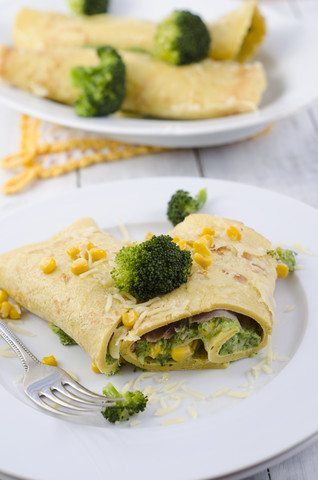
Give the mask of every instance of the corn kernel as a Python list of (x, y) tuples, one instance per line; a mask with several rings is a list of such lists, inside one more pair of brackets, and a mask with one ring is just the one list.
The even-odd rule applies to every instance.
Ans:
[(57, 362), (54, 356), (55, 355), (50, 355), (52, 356), (43, 357), (42, 362), (44, 364), (53, 366), (57, 366)]
[(176, 243), (180, 242), (180, 238), (178, 237), (173, 237), (172, 241), (175, 243)]
[(287, 265), (283, 264), (278, 264), (276, 268), (277, 276), (279, 278), (284, 278), (288, 275), (289, 271), (289, 269)]
[(199, 253), (195, 253), (193, 256), (193, 260), (201, 266), (201, 267), (206, 268), (212, 263), (212, 256), (209, 257), (203, 256)]
[(150, 232), (148, 232), (145, 237), (145, 240), (148, 240), (150, 239), (155, 235)]
[(92, 242), (88, 242), (87, 247), (86, 245), (87, 250), (92, 250), (90, 249), (95, 248), (95, 246)]
[(71, 269), (72, 273), (76, 275), (80, 275), (80, 274), (85, 272), (89, 270), (89, 266), (88, 261), (82, 258), (78, 258), (72, 262)]
[(194, 252), (201, 254), (203, 256), (207, 257), (211, 257), (211, 253), (209, 249), (205, 243), (203, 239), (203, 242), (200, 238), (200, 240), (194, 242), (193, 245)]
[(194, 352), (194, 351), (190, 344), (186, 345), (172, 348), (171, 352), (171, 356), (174, 361), (178, 362), (183, 361), (192, 356)]
[(7, 301), (9, 297), (8, 293), (4, 290), (0, 289), (0, 303)]
[(177, 243), (180, 249), (183, 250), (187, 250), (188, 248), (187, 242), (185, 240), (181, 240), (183, 241), (180, 241)]
[(186, 240), (187, 245), (192, 248), (194, 243), (194, 241), (190, 240)]
[(204, 227), (202, 230), (202, 231), (200, 235), (202, 236), (206, 235), (210, 235), (211, 236), (215, 234), (215, 231), (212, 229), (208, 227)]
[(205, 242), (207, 246), (207, 247), (211, 247), (213, 242), (213, 239), (211, 235), (207, 234), (202, 236), (201, 236), (200, 240)]
[(99, 373), (100, 374), (101, 372), (97, 366), (96, 365), (94, 361), (92, 361), (91, 364), (91, 370), (95, 372), (95, 373)]
[(103, 249), (101, 249), (94, 247), (90, 249), (90, 252), (93, 263), (95, 261), (97, 261), (107, 257), (107, 254), (105, 250)]
[(138, 318), (138, 316), (134, 309), (129, 311), (130, 312), (124, 312), (126, 313), (122, 314), (122, 324), (128, 328), (132, 328)]
[(160, 345), (152, 344), (150, 348), (150, 352), (149, 356), (154, 359), (156, 359), (160, 353), (161, 353), (162, 349)]
[(70, 247), (67, 251), (67, 253), (70, 257), (72, 260), (76, 260), (79, 253), (79, 249), (76, 247)]
[(56, 262), (54, 258), (52, 257), (44, 257), (40, 265), (41, 270), (45, 273), (47, 274), (51, 273), (55, 270), (56, 266)]
[(12, 319), (20, 319), (21, 317), (21, 311), (18, 305), (11, 305), (10, 311), (9, 314), (9, 318)]
[(11, 308), (11, 304), (7, 301), (5, 301), (0, 304), (0, 317), (3, 319), (8, 318), (10, 313)]
[(238, 229), (233, 226), (230, 226), (227, 230), (226, 232), (229, 237), (234, 240), (241, 240), (241, 234)]

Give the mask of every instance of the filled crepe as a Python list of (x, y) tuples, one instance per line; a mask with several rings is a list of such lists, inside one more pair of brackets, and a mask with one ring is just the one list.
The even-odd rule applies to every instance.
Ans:
[[(69, 16), (54, 12), (39, 11), (27, 8), (22, 8), (16, 17), (13, 34), (16, 47), (29, 49), (49, 48), (59, 46), (67, 46), (71, 47), (88, 45), (93, 46), (111, 45), (116, 48), (126, 49), (131, 48), (139, 48), (148, 51), (152, 50), (156, 27), (155, 23), (149, 21), (104, 14), (87, 17), (83, 16)], [(243, 61), (255, 53), (262, 40), (265, 33), (265, 21), (259, 11), (255, 1), (249, 1), (244, 3), (236, 9), (213, 22), (207, 22), (207, 26), (212, 39), (210, 57), (219, 60), (231, 59)]]
[[(126, 338), (122, 344), (121, 353), (125, 360), (147, 370), (163, 371), (168, 370), (214, 368), (228, 367), (229, 362), (255, 354), (266, 345), (271, 330), (275, 306), (274, 295), (277, 261), (267, 253), (272, 247), (269, 241), (253, 230), (239, 222), (203, 214), (189, 216), (170, 233), (182, 247), (190, 249), (194, 260), (189, 280), (174, 291), (157, 299), (142, 312), (138, 310), (138, 319), (130, 333), (135, 339)], [(210, 240), (205, 239), (205, 232), (210, 232)]]
[[(127, 361), (144, 369), (158, 371), (163, 370), (226, 368), (230, 362), (254, 354), (266, 345), (271, 329), (275, 306), (274, 295), (277, 261), (268, 253), (272, 248), (271, 243), (254, 231), (239, 222), (203, 214), (195, 214), (189, 216), (170, 233), (179, 246), (190, 250), (193, 261), (188, 281), (169, 293), (138, 303), (134, 297), (115, 288), (111, 272), (116, 265), (116, 255), (124, 244), (99, 229), (92, 219), (84, 218), (46, 241), (22, 247), (0, 256), (0, 285), (16, 301), (30, 311), (60, 328), (86, 351), (100, 371), (106, 373), (114, 372), (122, 356)], [(85, 270), (77, 267), (86, 262)]]
[[(196, 64), (181, 66), (174, 66), (152, 58), (147, 54), (120, 50), (121, 55), (126, 67), (126, 94), (121, 110), (136, 114), (169, 119), (204, 119), (252, 111), (256, 110), (266, 85), (264, 69), (260, 63), (242, 64), (231, 61), (218, 62), (208, 59)], [(11, 85), (58, 102), (73, 105), (79, 97), (80, 90), (71, 83), (71, 68), (78, 66), (95, 66), (99, 64), (99, 58), (94, 48), (59, 48), (48, 50), (30, 51), (20, 50), (0, 45), (0, 78)]]
[[(108, 373), (115, 370), (119, 359), (119, 347), (116, 340), (128, 330), (121, 326), (122, 305), (110, 291), (113, 284), (110, 272), (113, 267), (112, 259), (122, 246), (121, 242), (100, 230), (92, 219), (83, 218), (46, 241), (26, 246), (0, 256), (0, 284), (14, 299), (31, 312), (59, 327), (82, 347), (90, 356), (101, 372)], [(72, 272), (71, 267), (75, 260), (70, 257), (78, 248), (78, 260), (87, 258), (91, 268), (81, 274)], [(42, 271), (41, 265), (46, 257), (55, 259), (56, 267), (51, 273)], [(93, 262), (91, 251), (92, 243), (97, 250), (105, 250), (107, 257)]]

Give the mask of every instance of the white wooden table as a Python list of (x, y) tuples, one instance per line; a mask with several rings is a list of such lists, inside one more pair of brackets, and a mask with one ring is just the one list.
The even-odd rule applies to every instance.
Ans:
[[(24, 192), (14, 196), (5, 196), (0, 193), (0, 217), (20, 206), (35, 202), (67, 190), (112, 180), (153, 176), (197, 176), (230, 180), (259, 186), (291, 196), (318, 208), (318, 102), (309, 108), (288, 119), (275, 123), (270, 132), (254, 139), (222, 147), (184, 150), (144, 156), (112, 163), (96, 165), (61, 177), (40, 181)], [(288, 460), (262, 471), (247, 480), (316, 480), (318, 476), (318, 441)], [(19, 115), (0, 105), (0, 157), (17, 151), (19, 139)], [(281, 1), (267, 0), (280, 14), (291, 18), (295, 17), (318, 22), (318, 0), (287, 0)], [(0, 170), (0, 184), (4, 183), (8, 176), (6, 172)]]

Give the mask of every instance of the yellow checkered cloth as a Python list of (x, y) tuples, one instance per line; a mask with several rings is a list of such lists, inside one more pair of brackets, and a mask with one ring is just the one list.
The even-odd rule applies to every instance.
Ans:
[(13, 194), (22, 190), (30, 184), (38, 179), (58, 176), (71, 171), (104, 161), (113, 161), (165, 150), (162, 148), (128, 144), (111, 140), (100, 134), (91, 133), (60, 126), (25, 115), (21, 115), (21, 140), (20, 151), (3, 159), (0, 165), (5, 169), (14, 169), (14, 176), (3, 185), (2, 190), (4, 194)]

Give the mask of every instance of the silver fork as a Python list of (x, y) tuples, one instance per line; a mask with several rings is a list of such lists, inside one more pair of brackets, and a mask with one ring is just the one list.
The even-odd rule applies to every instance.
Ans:
[(20, 360), (24, 368), (24, 379), (23, 381), (24, 391), (29, 398), (39, 406), (52, 413), (69, 416), (73, 416), (100, 411), (107, 407), (115, 405), (115, 402), (123, 400), (122, 398), (111, 398), (92, 392), (77, 382), (65, 371), (58, 367), (42, 364), (34, 355), (14, 333), (3, 320), (0, 320), (0, 335), (10, 346), (14, 351)]

